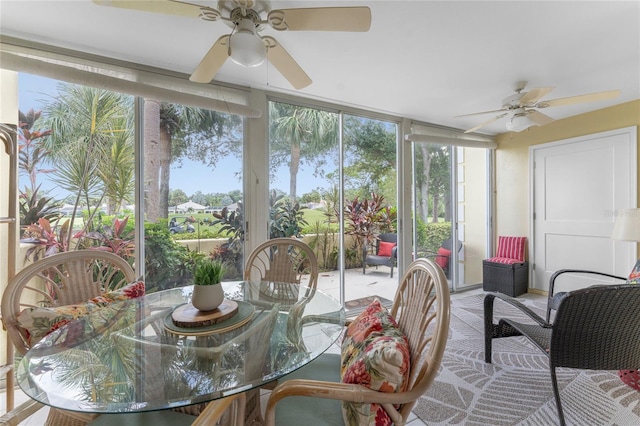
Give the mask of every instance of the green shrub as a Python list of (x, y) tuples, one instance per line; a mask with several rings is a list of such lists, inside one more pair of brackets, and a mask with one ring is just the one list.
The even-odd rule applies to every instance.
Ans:
[(183, 246), (174, 241), (170, 235), (166, 220), (161, 220), (157, 223), (145, 223), (145, 282), (148, 292), (172, 288), (187, 285), (192, 275), (192, 268), (189, 261), (189, 250)]

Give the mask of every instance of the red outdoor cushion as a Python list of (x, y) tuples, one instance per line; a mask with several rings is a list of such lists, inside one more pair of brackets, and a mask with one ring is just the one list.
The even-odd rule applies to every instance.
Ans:
[(526, 237), (514, 237), (498, 236), (498, 245), (496, 254), (495, 258), (499, 258), (514, 259), (521, 262), (525, 261), (525, 251)]
[(435, 262), (445, 271), (448, 267), (449, 260), (451, 252), (451, 251), (445, 248), (441, 247), (440, 247), (437, 252), (437, 256), (435, 256)]
[(488, 262), (506, 264), (519, 264), (524, 262), (522, 261), (517, 259), (500, 257), (495, 257), (491, 258), (485, 260)]
[(396, 244), (391, 242), (386, 242), (380, 241), (377, 255), (381, 256), (390, 257), (391, 257), (392, 253), (392, 249), (396, 246)]

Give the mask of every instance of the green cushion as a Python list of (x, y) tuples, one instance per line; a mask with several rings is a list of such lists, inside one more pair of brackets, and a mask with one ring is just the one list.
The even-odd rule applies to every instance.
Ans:
[(138, 413), (108, 414), (101, 415), (95, 420), (90, 422), (88, 426), (166, 426), (189, 426), (195, 421), (196, 417), (191, 415), (176, 412), (169, 410), (162, 410), (160, 411), (154, 411)]
[[(294, 396), (282, 399), (276, 406), (276, 425), (281, 426), (294, 425), (298, 426), (302, 424), (312, 426), (344, 426), (340, 401), (336, 400), (308, 397)], [(292, 379), (307, 379), (340, 382), (340, 366), (341, 360), (339, 354), (323, 354), (312, 362), (278, 380), (281, 382)]]

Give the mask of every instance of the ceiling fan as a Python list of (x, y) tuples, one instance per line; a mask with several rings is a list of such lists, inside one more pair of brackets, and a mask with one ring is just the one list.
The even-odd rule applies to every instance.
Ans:
[(507, 97), (502, 101), (502, 108), (497, 110), (487, 111), (457, 116), (458, 117), (463, 117), (493, 113), (498, 115), (464, 132), (469, 133), (488, 125), (498, 120), (511, 114), (511, 116), (506, 124), (507, 131), (519, 132), (535, 125), (542, 126), (555, 120), (537, 110), (549, 107), (569, 105), (574, 104), (615, 98), (620, 94), (620, 90), (615, 90), (542, 101), (539, 101), (554, 88), (552, 87), (544, 87), (534, 88), (525, 92), (527, 81), (518, 81), (514, 88), (515, 94)]
[(311, 84), (312, 80), (277, 40), (270, 36), (259, 35), (267, 26), (277, 31), (334, 31), (365, 32), (369, 30), (371, 22), (371, 13), (369, 7), (329, 7), (282, 9), (270, 10), (267, 2), (263, 0), (219, 0), (217, 9), (188, 1), (168, 0), (145, 1), (141, 0), (92, 0), (97, 4), (127, 9), (145, 11), (198, 18), (208, 21), (222, 21), (231, 28), (231, 32), (218, 38), (189, 78), (192, 82), (209, 83), (229, 57), (234, 62), (245, 67), (254, 67), (260, 65), (266, 59), (288, 80), (295, 89), (301, 89)]

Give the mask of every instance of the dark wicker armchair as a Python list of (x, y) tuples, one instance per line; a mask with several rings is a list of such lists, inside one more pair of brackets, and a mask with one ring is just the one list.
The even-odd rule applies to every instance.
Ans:
[[(374, 247), (367, 246), (366, 241), (363, 247), (363, 274), (366, 274), (366, 265), (381, 265), (390, 267), (390, 277), (393, 278), (393, 269), (397, 260), (397, 234), (391, 233), (384, 233), (376, 236), (376, 243)], [(382, 247), (386, 245), (388, 247)]]
[(560, 280), (564, 276), (576, 276), (584, 280), (590, 280), (588, 279), (598, 280), (601, 284), (605, 278), (615, 280), (619, 285), (627, 281), (626, 277), (618, 276), (612, 274), (595, 271), (575, 269), (562, 269), (555, 272), (551, 277), (549, 283), (547, 308), (546, 321), (549, 322), (551, 318), (551, 312), (557, 309), (560, 302), (566, 293), (566, 291), (557, 292), (556, 288), (558, 284), (556, 281)]
[[(568, 292), (558, 301), (556, 314), (552, 323), (548, 322), (514, 298), (500, 293), (490, 293), (485, 296), (484, 303), (485, 347), (485, 362), (492, 363), (492, 339), (514, 336), (524, 336), (533, 342), (542, 352), (548, 356), (551, 379), (560, 424), (565, 425), (556, 375), (556, 367), (598, 370), (634, 369), (640, 366), (640, 285), (635, 284), (595, 286)], [(493, 306), (496, 298), (518, 308), (534, 321), (530, 323), (523, 323), (504, 318), (499, 320), (496, 325), (493, 321)]]

